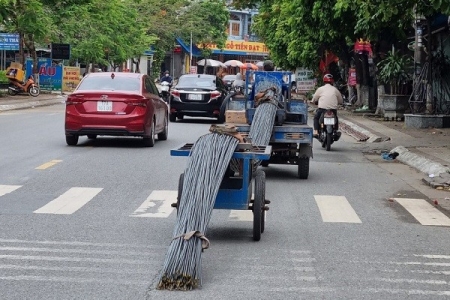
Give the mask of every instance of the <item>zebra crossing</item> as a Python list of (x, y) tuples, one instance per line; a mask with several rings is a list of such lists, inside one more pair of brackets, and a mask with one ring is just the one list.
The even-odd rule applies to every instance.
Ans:
[[(82, 209), (88, 203), (94, 200), (97, 195), (103, 190), (103, 188), (85, 187), (72, 187), (62, 194), (41, 207), (33, 211), (34, 214), (71, 215)], [(358, 224), (362, 223), (360, 218), (346, 197), (339, 195), (314, 195), (314, 199), (324, 223), (351, 223)], [(172, 204), (177, 202), (177, 191), (169, 190), (154, 190), (140, 206), (133, 211), (130, 212), (129, 217), (138, 218), (167, 218), (174, 213), (175, 209)], [(427, 226), (450, 226), (450, 218), (443, 213), (424, 199), (400, 198), (391, 198), (401, 206), (422, 225)], [(228, 218), (233, 221), (239, 221), (250, 222), (254, 219), (251, 210), (230, 210)], [(17, 192), (23, 186), (19, 185), (0, 185), (0, 198), (5, 195)]]

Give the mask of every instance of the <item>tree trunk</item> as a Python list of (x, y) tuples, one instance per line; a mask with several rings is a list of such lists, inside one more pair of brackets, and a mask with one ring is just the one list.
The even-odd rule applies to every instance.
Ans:
[(361, 53), (363, 54), (355, 54), (355, 65), (357, 80), (358, 86), (357, 84), (358, 94), (358, 106), (362, 106), (368, 108), (369, 108), (369, 76), (370, 78), (369, 69), (368, 58), (367, 54)]
[(33, 68), (32, 72), (33, 74), (37, 74), (38, 72), (38, 61), (37, 54), (33, 38), (34, 37), (30, 34), (28, 34), (25, 40), (25, 37), (24, 39), (24, 43), (26, 46), (30, 54), (33, 61)]
[(23, 42), (24, 36), (22, 32), (19, 32), (19, 63), (21, 63), (25, 68), (24, 63), (24, 51)]
[[(378, 97), (377, 103), (377, 107), (375, 113), (377, 115), (384, 115), (384, 110), (382, 100), (381, 102), (380, 97)], [(379, 95), (384, 94), (385, 92), (384, 85), (378, 85), (378, 90), (377, 88), (378, 94)]]

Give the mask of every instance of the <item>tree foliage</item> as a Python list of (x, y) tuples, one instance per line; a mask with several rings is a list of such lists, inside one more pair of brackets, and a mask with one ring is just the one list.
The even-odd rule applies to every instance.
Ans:
[(296, 66), (304, 66), (315, 70), (325, 50), (331, 50), (345, 60), (355, 39), (363, 38), (375, 41), (380, 38), (381, 32), (400, 38), (405, 37), (405, 30), (410, 29), (413, 20), (419, 15), (429, 17), (439, 12), (450, 14), (450, 1), (432, 0), (417, 1), (413, 0), (234, 0), (233, 4), (236, 8), (253, 7), (258, 7), (259, 13), (256, 18), (255, 28), (258, 34), (268, 46), (273, 60), (279, 65), (286, 68), (292, 68)]
[(226, 30), (229, 18), (229, 13), (224, 1), (210, 0), (203, 0), (201, 1), (193, 1), (186, 9), (184, 13), (180, 14), (179, 20), (182, 24), (180, 34), (185, 40), (189, 40), (191, 32), (194, 43), (202, 46), (201, 49), (204, 57), (209, 57), (211, 53), (210, 45), (215, 45), (220, 49), (224, 48), (227, 37)]
[(174, 48), (175, 37), (193, 33), (195, 41), (199, 43), (223, 45), (226, 39), (225, 28), (228, 17), (228, 12), (223, 1), (204, 0), (200, 1), (176, 0), (157, 1), (153, 0), (112, 0), (108, 1), (98, 0), (0, 0), (0, 23), (5, 31), (19, 33), (25, 44), (28, 51), (36, 58), (36, 46), (52, 43), (71, 43), (72, 62), (101, 64), (116, 67), (120, 65), (128, 59), (132, 59), (138, 68), (140, 57), (147, 49), (154, 48), (156, 60), (164, 58), (166, 52)]

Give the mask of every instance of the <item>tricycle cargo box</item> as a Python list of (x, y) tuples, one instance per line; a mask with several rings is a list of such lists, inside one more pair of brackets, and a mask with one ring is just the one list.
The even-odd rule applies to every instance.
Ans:
[(244, 110), (238, 110), (240, 111), (234, 110), (227, 110), (226, 113), (226, 123), (242, 124), (246, 124), (247, 123), (246, 119), (245, 112)]
[(11, 62), (10, 67), (12, 69), (21, 69), (21, 70), (23, 69), (23, 65), (21, 63), (15, 62)]

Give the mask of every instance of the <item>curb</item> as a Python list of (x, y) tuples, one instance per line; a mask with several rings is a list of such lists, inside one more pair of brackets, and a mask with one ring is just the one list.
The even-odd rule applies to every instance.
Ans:
[(415, 168), (420, 171), (430, 176), (438, 176), (443, 173), (450, 173), (450, 168), (446, 167), (441, 164), (418, 155), (410, 151), (403, 146), (398, 146), (393, 149), (389, 152), (395, 152), (399, 153), (397, 159), (403, 163)]
[(0, 112), (4, 111), (15, 110), (30, 108), (32, 108), (42, 106), (48, 106), (65, 102), (65, 97), (63, 96), (58, 96), (58, 98), (44, 99), (19, 103), (11, 104), (6, 104), (0, 105)]
[(346, 133), (353, 137), (359, 141), (364, 141), (368, 143), (383, 142), (381, 141), (389, 140), (389, 138), (385, 139), (381, 137), (376, 135), (369, 131), (349, 121), (341, 119), (339, 122), (340, 124), (340, 129)]

